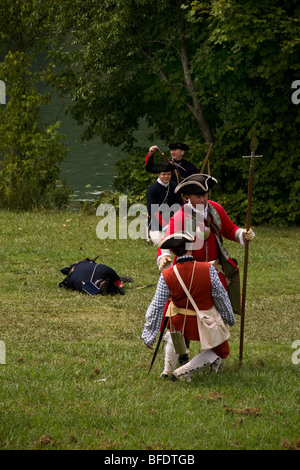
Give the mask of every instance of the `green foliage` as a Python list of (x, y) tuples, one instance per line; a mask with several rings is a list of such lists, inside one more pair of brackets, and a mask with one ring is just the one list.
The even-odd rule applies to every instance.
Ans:
[[(299, 77), (299, 2), (252, 2), (226, 1), (211, 1), (210, 18), (210, 33), (204, 47), (198, 49), (194, 58), (197, 64), (205, 62), (206, 66), (201, 75), (201, 81), (210, 96), (216, 96), (214, 103), (216, 107), (215, 124), (219, 129), (216, 135), (214, 159), (212, 163), (213, 173), (220, 180), (229, 211), (237, 212), (239, 208), (237, 195), (242, 191), (247, 196), (247, 175), (245, 171), (249, 162), (240, 162), (240, 156), (249, 154), (247, 141), (255, 130), (259, 140), (257, 154), (263, 154), (263, 159), (255, 161), (255, 180), (253, 210), (253, 220), (256, 224), (267, 223), (286, 225), (299, 225), (300, 213), (299, 195), (300, 157), (298, 142), (299, 124), (299, 109), (291, 102), (291, 83)], [(193, 1), (191, 21), (201, 24), (203, 17), (203, 2)], [(219, 149), (223, 151), (223, 156), (219, 154)]]
[[(38, 118), (40, 105), (47, 105), (47, 99), (34, 92), (33, 81), (38, 77), (32, 71), (31, 65), (36, 54), (51, 48), (53, 67), (42, 70), (40, 76), (56, 84), (59, 90), (72, 98), (70, 113), (83, 128), (82, 139), (88, 140), (97, 134), (103, 142), (113, 146), (121, 146), (130, 153), (120, 164), (116, 188), (142, 200), (153, 177), (143, 171), (144, 149), (139, 158), (134, 134), (142, 118), (151, 130), (148, 141), (162, 140), (167, 143), (176, 140), (185, 140), (190, 146), (189, 158), (200, 168), (207, 151), (207, 142), (214, 141), (210, 170), (220, 183), (221, 192), (215, 195), (237, 222), (243, 223), (248, 184), (248, 162), (240, 158), (249, 152), (249, 141), (255, 130), (259, 141), (257, 153), (264, 156), (255, 162), (255, 181), (253, 207), (253, 223), (295, 225), (299, 224), (300, 208), (299, 200), (300, 160), (298, 141), (299, 109), (291, 100), (293, 81), (299, 79), (299, 6), (296, 0), (288, 1), (264, 0), (258, 4), (251, 0), (163, 1), (157, 3), (149, 0), (88, 1), (74, 0), (43, 2), (39, 0), (0, 0), (0, 51), (14, 75), (14, 85), (10, 84), (11, 112), (9, 119), (1, 113), (1, 140), (7, 148), (1, 157), (2, 179), (1, 199), (10, 205), (17, 197), (31, 206), (42, 205), (58, 176), (57, 167), (65, 152), (59, 141), (57, 127), (45, 128)], [(53, 74), (54, 65), (58, 65), (55, 78)]]
[(116, 163), (116, 168), (118, 171), (118, 176), (113, 183), (117, 190), (129, 193), (135, 195), (136, 199), (139, 198), (139, 202), (146, 203), (146, 191), (148, 187), (156, 178), (154, 174), (146, 172), (144, 168), (145, 166), (144, 161), (147, 151), (145, 148), (138, 147), (126, 155), (127, 156)]
[(0, 0), (1, 21), (0, 52), (4, 58), (0, 66), (0, 77), (6, 83), (7, 104), (0, 109), (0, 206), (11, 209), (31, 210), (40, 207), (61, 207), (67, 203), (69, 194), (68, 189), (58, 181), (60, 172), (59, 165), (66, 156), (68, 150), (62, 141), (62, 137), (58, 134), (59, 122), (48, 126), (40, 120), (40, 108), (49, 104), (50, 96), (38, 93), (38, 87), (41, 81), (49, 77), (50, 71), (48, 67), (34, 72), (34, 58), (44, 48), (47, 37), (47, 26), (52, 10), (48, 11), (46, 6), (39, 1), (17, 1), (12, 3)]
[(57, 131), (59, 123), (46, 127), (39, 119), (40, 106), (48, 104), (48, 98), (38, 93), (34, 85), (36, 80), (31, 73), (31, 63), (23, 52), (10, 52), (6, 55), (4, 63), (0, 67), (0, 73), (6, 82), (9, 99), (4, 108), (0, 110), (0, 138), (1, 144), (0, 179), (0, 196), (1, 206), (12, 209), (32, 209), (43, 206), (66, 203), (67, 197), (62, 201), (62, 194), (67, 195), (65, 189), (62, 193), (57, 187), (60, 170), (58, 165), (65, 158), (67, 151)]
[[(179, 48), (177, 26), (182, 16), (181, 10), (174, 1), (170, 11), (170, 2), (160, 2), (159, 7), (151, 1), (120, 2), (105, 1), (99, 6), (86, 6), (80, 2), (64, 5), (59, 8), (62, 33), (71, 31), (72, 49), (59, 50), (55, 58), (60, 58), (64, 66), (57, 79), (61, 91), (70, 95), (74, 101), (70, 111), (74, 118), (84, 126), (83, 138), (88, 139), (98, 134), (104, 143), (131, 147), (134, 143), (133, 132), (138, 126), (140, 118), (145, 116), (149, 127), (154, 127), (156, 135), (168, 140), (175, 137), (183, 138), (191, 122), (187, 123), (190, 116), (190, 111), (187, 106), (188, 95), (183, 82), (183, 71), (176, 55), (175, 45)], [(183, 129), (182, 123), (185, 118), (187, 122)]]
[[(300, 211), (297, 189), (300, 173), (298, 163), (300, 159), (298, 142), (299, 116), (298, 107), (291, 102), (293, 80), (299, 79), (299, 4), (294, 0), (279, 3), (275, 0), (256, 3), (250, 0), (226, 2), (222, 0), (185, 2), (166, 0), (157, 4), (149, 0), (117, 1), (91, 2), (87, 5), (79, 1), (65, 3), (58, 8), (57, 38), (67, 30), (66, 40), (72, 41), (72, 48), (59, 50), (54, 58), (61, 60), (62, 68), (57, 80), (61, 90), (72, 98), (71, 114), (84, 128), (83, 138), (88, 139), (98, 134), (109, 145), (122, 145), (134, 157), (136, 151), (130, 152), (135, 144), (133, 133), (142, 117), (152, 130), (152, 141), (159, 139), (167, 142), (181, 139), (192, 144), (191, 158), (198, 163), (205, 155), (210, 133), (214, 144), (211, 162), (211, 171), (221, 184), (223, 196), (228, 202), (227, 210), (241, 218), (238, 201), (247, 199), (248, 175), (248, 162), (242, 161), (242, 155), (248, 154), (250, 138), (255, 130), (259, 140), (258, 152), (264, 158), (256, 162), (256, 182), (253, 215), (255, 223), (298, 224)], [(149, 180), (148, 174), (142, 177), (141, 164), (128, 156), (119, 166), (120, 173), (117, 187), (127, 187), (134, 193), (143, 195)], [(131, 175), (126, 164), (129, 160)]]
[[(293, 156), (285, 157), (285, 166), (282, 165), (283, 153), (279, 152), (273, 155), (273, 160), (271, 165), (266, 162), (265, 156), (254, 160), (254, 180), (251, 217), (251, 223), (255, 225), (262, 225), (266, 224), (282, 226), (294, 226), (299, 224), (300, 211), (299, 202), (299, 179), (294, 180), (299, 170), (299, 166)], [(242, 149), (240, 154), (226, 162), (221, 161), (220, 155), (216, 154), (219, 150), (213, 147), (211, 155), (211, 163), (213, 170), (213, 174), (217, 179), (219, 183), (218, 187), (212, 191), (211, 199), (223, 205), (231, 219), (239, 225), (244, 226), (246, 222), (248, 191), (249, 167), (250, 163), (249, 159), (242, 159)], [(119, 191), (127, 193), (136, 202), (146, 203), (146, 191), (150, 184), (155, 180), (156, 176), (145, 171), (143, 163), (148, 149), (139, 147), (134, 149), (116, 164), (118, 175), (114, 182), (115, 188)], [(205, 147), (198, 146), (193, 142), (188, 155), (189, 159), (200, 169), (205, 159)], [(112, 193), (108, 199), (112, 203), (115, 197)], [(249, 155), (251, 151), (246, 149), (245, 154)], [(160, 161), (161, 157), (155, 156), (156, 161)]]

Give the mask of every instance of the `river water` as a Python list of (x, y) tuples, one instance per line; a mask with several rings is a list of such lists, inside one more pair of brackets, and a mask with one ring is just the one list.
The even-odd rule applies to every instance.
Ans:
[[(52, 124), (57, 121), (62, 121), (58, 131), (66, 136), (64, 141), (70, 150), (66, 160), (61, 165), (61, 172), (60, 179), (65, 182), (70, 189), (74, 200), (95, 200), (102, 190), (113, 190), (113, 183), (117, 173), (115, 166), (116, 162), (126, 155), (121, 148), (113, 148), (108, 145), (103, 144), (99, 138), (86, 142), (80, 142), (79, 139), (82, 129), (66, 111), (68, 103), (67, 99), (61, 98), (54, 94), (50, 105), (42, 109), (42, 117), (48, 124)], [(142, 124), (139, 130), (134, 134), (139, 144), (146, 147), (152, 145), (147, 139), (147, 126)]]
[(42, 108), (42, 116), (48, 124), (52, 124), (57, 121), (61, 122), (59, 129), (59, 133), (65, 136), (64, 142), (70, 150), (66, 159), (61, 165), (61, 170), (60, 179), (65, 182), (70, 189), (74, 199), (87, 200), (94, 200), (101, 190), (113, 190), (113, 181), (117, 173), (115, 167), (115, 163), (124, 156), (122, 150), (111, 147), (102, 143), (100, 139), (96, 138), (88, 142), (80, 142), (80, 136), (82, 129), (71, 116), (67, 112), (68, 100), (54, 95), (50, 105), (46, 107)]

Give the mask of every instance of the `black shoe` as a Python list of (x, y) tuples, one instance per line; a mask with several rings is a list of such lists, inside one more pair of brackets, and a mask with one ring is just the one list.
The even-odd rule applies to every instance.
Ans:
[(163, 379), (168, 379), (169, 378), (169, 374), (165, 373), (161, 373), (160, 377)]
[(127, 276), (119, 276), (121, 282), (122, 281), (124, 283), (129, 283), (133, 282), (132, 278), (131, 278)]
[(180, 366), (181, 366), (189, 362), (189, 358), (188, 354), (181, 354), (180, 356), (179, 354), (178, 362)]
[(176, 376), (175, 375), (171, 373), (169, 376), (169, 379), (172, 381), (177, 381), (178, 380)]

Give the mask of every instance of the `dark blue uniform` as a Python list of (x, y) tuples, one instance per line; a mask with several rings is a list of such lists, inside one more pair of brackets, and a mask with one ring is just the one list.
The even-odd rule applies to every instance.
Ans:
[[(181, 206), (183, 205), (183, 201), (180, 195), (173, 193), (177, 185), (172, 179), (169, 183), (168, 187), (164, 186), (157, 181), (151, 184), (148, 189), (146, 194), (147, 200), (147, 206), (149, 226), (150, 230), (162, 230), (162, 224), (165, 225), (169, 223), (169, 219), (175, 214), (169, 212), (168, 208), (174, 204), (178, 204)], [(162, 207), (158, 214), (151, 221), (151, 205), (155, 205), (153, 204), (160, 206), (165, 203), (168, 207)], [(154, 216), (154, 212), (152, 215)]]
[[(175, 168), (179, 174), (183, 179), (187, 178), (187, 177), (198, 173), (198, 171), (194, 164), (187, 160), (183, 158), (178, 162), (178, 163), (172, 160), (172, 164), (173, 163)], [(145, 170), (148, 172), (152, 173), (156, 173), (156, 171), (152, 169), (155, 165), (155, 164), (153, 160), (154, 159), (154, 155), (150, 156), (148, 152), (145, 161)], [(175, 172), (173, 170), (172, 175), (172, 181), (175, 181), (177, 184), (177, 180)]]

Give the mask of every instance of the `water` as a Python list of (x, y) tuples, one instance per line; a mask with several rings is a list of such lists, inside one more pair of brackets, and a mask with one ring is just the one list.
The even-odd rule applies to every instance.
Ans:
[[(113, 190), (113, 184), (118, 172), (115, 167), (116, 162), (126, 156), (121, 148), (114, 148), (102, 143), (99, 137), (87, 142), (80, 142), (79, 138), (83, 130), (70, 115), (66, 112), (69, 102), (68, 98), (58, 95), (53, 89), (49, 89), (46, 84), (41, 82), (38, 86), (38, 92), (45, 93), (51, 92), (52, 97), (50, 105), (41, 108), (41, 117), (49, 126), (58, 121), (62, 122), (57, 132), (66, 136), (64, 142), (70, 150), (66, 159), (61, 165), (60, 180), (66, 183), (71, 190), (72, 196), (75, 200), (95, 200), (102, 190)], [(138, 145), (148, 147), (152, 144), (147, 139), (148, 126), (143, 121), (134, 135), (138, 142)], [(43, 65), (45, 57), (43, 53), (34, 66), (34, 70), (38, 70)], [(146, 155), (141, 155), (141, 166), (143, 166), (143, 160)], [(0, 95), (1, 101), (3, 101), (3, 89)], [(158, 145), (163, 145), (160, 141)]]
[[(115, 164), (123, 155), (122, 151), (103, 144), (100, 140), (96, 139), (90, 142), (81, 143), (76, 141), (78, 133), (74, 135), (74, 124), (67, 132), (63, 131), (67, 136), (66, 143), (70, 149), (68, 157), (61, 165), (61, 174), (60, 179), (66, 182), (67, 186), (71, 189), (73, 198), (83, 200), (92, 200), (96, 198), (102, 190), (113, 190), (113, 181), (117, 174)], [(63, 125), (60, 129), (63, 130)]]
[[(66, 112), (68, 103), (67, 99), (54, 95), (50, 105), (42, 109), (42, 116), (48, 124), (52, 124), (57, 121), (61, 121), (59, 132), (65, 135), (65, 143), (70, 150), (66, 160), (61, 165), (61, 172), (60, 179), (65, 182), (70, 189), (74, 200), (92, 200), (96, 199), (101, 191), (106, 190), (113, 190), (113, 182), (117, 175), (117, 171), (115, 167), (116, 162), (126, 156), (121, 148), (114, 148), (102, 143), (99, 137), (87, 142), (80, 142), (79, 137), (83, 130), (70, 115)], [(147, 139), (148, 128), (145, 122), (141, 122), (139, 129), (135, 132), (134, 136), (137, 140), (138, 145), (149, 147), (151, 144)], [(141, 155), (141, 168), (143, 165), (145, 155)], [(163, 145), (160, 141), (157, 145)]]
[(70, 115), (66, 112), (68, 103), (66, 99), (58, 96), (54, 94), (50, 105), (46, 107), (42, 108), (42, 117), (48, 124), (52, 124), (57, 121), (62, 121), (58, 132), (65, 135), (64, 142), (70, 150), (66, 159), (61, 165), (61, 170), (60, 179), (65, 182), (71, 190), (73, 198), (78, 200), (95, 200), (102, 190), (113, 190), (113, 181), (117, 174), (115, 163), (125, 155), (121, 149), (113, 148), (102, 143), (100, 139), (96, 138), (88, 142), (80, 142), (79, 139), (82, 129)]

